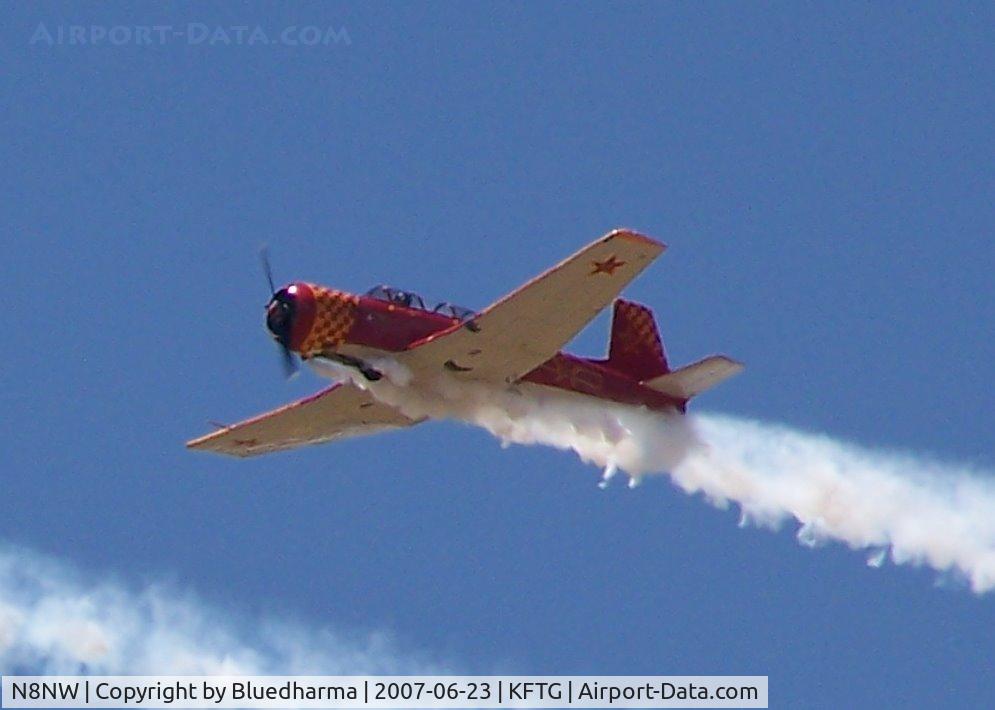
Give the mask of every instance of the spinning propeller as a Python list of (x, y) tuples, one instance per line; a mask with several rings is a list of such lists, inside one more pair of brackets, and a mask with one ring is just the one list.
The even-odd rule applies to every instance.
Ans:
[(267, 314), (266, 321), (267, 327), (280, 347), (282, 354), (281, 359), (285, 377), (288, 379), (298, 372), (298, 365), (289, 346), (295, 307), (293, 296), (288, 293), (286, 289), (278, 291), (275, 286), (267, 247), (263, 246), (260, 250), (260, 257), (269, 288), (271, 293), (271, 297), (265, 308)]

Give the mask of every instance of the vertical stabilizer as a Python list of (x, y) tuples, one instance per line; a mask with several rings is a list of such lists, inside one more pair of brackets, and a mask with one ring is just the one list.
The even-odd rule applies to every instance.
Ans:
[(609, 356), (606, 364), (613, 369), (626, 373), (638, 380), (646, 380), (668, 373), (669, 369), (664, 349), (652, 312), (643, 305), (621, 299), (615, 300), (609, 347)]

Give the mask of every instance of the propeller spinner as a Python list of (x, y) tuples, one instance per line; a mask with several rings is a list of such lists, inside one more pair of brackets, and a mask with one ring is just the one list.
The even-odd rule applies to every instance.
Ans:
[(263, 268), (272, 295), (266, 306), (266, 326), (280, 347), (282, 355), (282, 365), (285, 377), (289, 378), (298, 372), (298, 366), (290, 347), (296, 309), (295, 289), (289, 287), (277, 291), (274, 284), (268, 251), (264, 246), (260, 251), (260, 256)]

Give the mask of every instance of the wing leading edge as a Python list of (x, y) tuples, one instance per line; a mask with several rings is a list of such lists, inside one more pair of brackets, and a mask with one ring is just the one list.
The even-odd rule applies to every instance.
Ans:
[(449, 372), (462, 379), (491, 381), (505, 383), (514, 382), (555, 355), (602, 310), (608, 306), (628, 284), (665, 250), (665, 245), (640, 234), (625, 230), (614, 230), (495, 303), (470, 320), (412, 345), (402, 358), (416, 373)]
[(422, 421), (409, 418), (394, 408), (377, 401), (366, 391), (347, 383), (338, 383), (311, 396), (187, 442), (188, 448), (246, 457), (410, 426)]

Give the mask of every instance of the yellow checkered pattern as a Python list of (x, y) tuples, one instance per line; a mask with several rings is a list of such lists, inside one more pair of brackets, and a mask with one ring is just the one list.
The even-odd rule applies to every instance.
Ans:
[(334, 350), (344, 342), (356, 319), (356, 307), (359, 300), (358, 296), (318, 286), (311, 286), (315, 300), (316, 311), (313, 326), (299, 349), (303, 356), (312, 356), (328, 350)]

